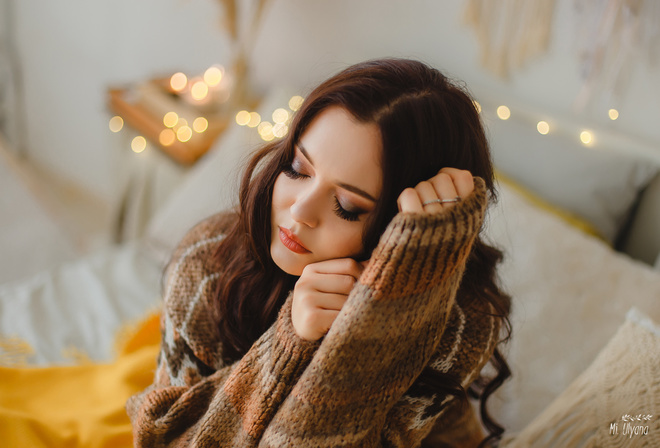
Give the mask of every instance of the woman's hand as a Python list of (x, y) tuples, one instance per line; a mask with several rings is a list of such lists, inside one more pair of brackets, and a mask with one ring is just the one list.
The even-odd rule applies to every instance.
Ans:
[[(444, 168), (439, 171), (437, 175), (426, 181), (422, 181), (413, 188), (406, 188), (399, 196), (397, 203), (400, 212), (434, 213), (453, 206), (458, 201), (468, 196), (474, 189), (474, 183), (472, 174), (468, 171), (454, 168)], [(443, 200), (447, 202), (439, 202)]]
[(304, 339), (312, 341), (318, 340), (326, 334), (345, 302), (350, 292), (363, 270), (365, 265), (349, 258), (327, 260), (307, 265), (304, 269), (294, 288), (292, 308), (292, 322), (297, 335)]

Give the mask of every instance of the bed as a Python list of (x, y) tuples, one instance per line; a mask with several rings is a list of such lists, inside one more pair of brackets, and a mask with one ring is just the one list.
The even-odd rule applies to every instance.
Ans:
[[(514, 376), (489, 400), (490, 412), (507, 430), (504, 446), (609, 446), (660, 446), (660, 331), (655, 323), (660, 322), (660, 272), (651, 266), (612, 248), (627, 238), (623, 233), (635, 225), (630, 214), (654, 205), (639, 205), (639, 199), (660, 184), (658, 163), (634, 153), (600, 153), (578, 147), (559, 136), (540, 141), (523, 121), (502, 122), (484, 114), (500, 176), (500, 199), (487, 215), (486, 237), (506, 252), (499, 274), (503, 284), (513, 297), (512, 338), (505, 351)], [(174, 245), (192, 225), (215, 211), (231, 206), (239, 173), (237, 167), (260, 140), (254, 129), (233, 124), (190, 172), (149, 222), (143, 235), (138, 239), (47, 270), (20, 281), (0, 285), (0, 335), (4, 340), (0, 360), (10, 367), (103, 365), (117, 359), (116, 338), (136, 324), (139, 331), (159, 309), (162, 270)], [(104, 415), (91, 418), (111, 437), (100, 437), (98, 431), (91, 445), (79, 438), (79, 446), (130, 446), (127, 421), (120, 416), (122, 409), (113, 409), (111, 419)], [(17, 426), (32, 434), (45, 424), (25, 416), (12, 419), (0, 418), (0, 434)], [(259, 108), (264, 117), (278, 107), (286, 107), (290, 93), (280, 88), (268, 95)], [(49, 446), (70, 446), (71, 438), (50, 434)], [(544, 194), (544, 181), (561, 185), (557, 198)], [(544, 166), (547, 177), (528, 175), (529, 163)], [(584, 169), (599, 166), (596, 176), (587, 177)], [(0, 399), (0, 415), (7, 416), (7, 404)], [(640, 427), (635, 434), (624, 434), (624, 428)], [(29, 440), (36, 447), (43, 440), (38, 437)], [(575, 171), (566, 176), (567, 165)], [(112, 438), (121, 431), (125, 438)]]

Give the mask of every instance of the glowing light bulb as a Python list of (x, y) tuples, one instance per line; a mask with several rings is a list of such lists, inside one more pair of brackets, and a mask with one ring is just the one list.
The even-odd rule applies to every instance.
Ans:
[(177, 139), (182, 142), (186, 142), (190, 140), (193, 134), (193, 133), (192, 129), (188, 126), (181, 126), (181, 127), (177, 129), (176, 134)]
[(480, 114), (482, 112), (482, 108), (479, 102), (475, 101), (473, 101), (474, 106), (478, 113)]
[(159, 143), (164, 146), (168, 146), (172, 145), (175, 141), (176, 139), (176, 135), (175, 133), (172, 129), (168, 128), (162, 130), (159, 135)]
[(192, 86), (191, 91), (191, 95), (194, 100), (201, 101), (207, 97), (209, 91), (208, 86), (205, 82), (201, 81), (196, 81)]
[(124, 121), (122, 117), (118, 116), (115, 116), (110, 119), (109, 124), (109, 128), (112, 132), (116, 133), (122, 130), (124, 123)]
[(206, 118), (202, 117), (197, 117), (193, 122), (193, 128), (196, 132), (201, 133), (205, 132), (208, 128), (208, 121)]
[(250, 117), (250, 113), (246, 110), (240, 110), (236, 115), (236, 120), (237, 124), (243, 126), (247, 125), (250, 121), (251, 115)]
[(145, 137), (141, 136), (137, 136), (132, 140), (131, 144), (131, 148), (135, 153), (139, 153), (143, 152), (146, 148), (147, 143)]
[(586, 146), (589, 146), (593, 144), (594, 138), (593, 140), (593, 135), (590, 131), (584, 130), (580, 133), (580, 139), (582, 143)]
[(549, 133), (550, 128), (549, 124), (545, 121), (539, 121), (537, 124), (537, 129), (540, 134), (545, 135)]
[(610, 108), (608, 112), (609, 118), (612, 120), (616, 120), (619, 116), (619, 111), (613, 108), (611, 110)]
[(497, 115), (500, 119), (505, 120), (509, 119), (510, 117), (510, 110), (506, 105), (502, 105), (497, 108)]
[(166, 127), (171, 128), (172, 128), (177, 125), (179, 121), (179, 117), (177, 113), (172, 111), (167, 113), (166, 113), (163, 118), (163, 123)]
[(250, 118), (247, 124), (247, 126), (252, 128), (256, 127), (260, 124), (261, 120), (261, 116), (256, 112), (250, 112)]
[(203, 77), (205, 82), (210, 86), (214, 86), (218, 85), (221, 81), (223, 76), (223, 71), (220, 67), (216, 66), (212, 66), (206, 70)]
[(177, 72), (171, 76), (170, 81), (170, 85), (173, 90), (178, 92), (182, 90), (186, 87), (188, 82), (187, 78), (185, 74), (181, 72)]
[(289, 118), (289, 112), (286, 110), (282, 108), (277, 108), (272, 114), (272, 118), (275, 123), (279, 123), (284, 124)]
[(303, 97), (299, 96), (300, 95), (295, 95), (290, 99), (288, 104), (290, 109), (293, 111), (296, 111), (301, 107), (304, 100)]

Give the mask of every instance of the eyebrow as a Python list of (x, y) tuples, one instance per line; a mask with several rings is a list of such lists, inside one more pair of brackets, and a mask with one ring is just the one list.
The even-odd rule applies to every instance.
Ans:
[[(355, 186), (349, 184), (343, 183), (338, 183), (337, 185), (342, 188), (352, 192), (361, 196), (371, 201), (377, 202), (375, 198), (371, 195), (365, 191)], [(297, 147), (312, 166), (314, 166), (313, 160), (307, 151), (302, 145), (298, 142)]]

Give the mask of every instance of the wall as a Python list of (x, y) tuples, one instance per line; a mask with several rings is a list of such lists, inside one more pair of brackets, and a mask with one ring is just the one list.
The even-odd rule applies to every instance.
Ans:
[(117, 148), (108, 129), (109, 112), (106, 107), (106, 88), (182, 70), (198, 71), (220, 60), (227, 46), (219, 27), (219, 9), (216, 3), (209, 0), (120, 0), (109, 2), (74, 0), (63, 2), (52, 2), (45, 0), (21, 0), (15, 2), (16, 41), (24, 79), (27, 122), (27, 154), (39, 164), (58, 173), (83, 186), (101, 198), (110, 201), (114, 199), (125, 167), (120, 152), (129, 148)]
[[(124, 167), (118, 153), (128, 149), (116, 147), (107, 129), (106, 90), (108, 86), (126, 83), (179, 70), (198, 72), (215, 62), (226, 62), (229, 54), (227, 42), (219, 26), (220, 16), (219, 2), (211, 0), (119, 0), (114, 2), (15, 0), (18, 49), (21, 57), (28, 119), (27, 148), (32, 158), (89, 189), (104, 199), (113, 200)], [(578, 60), (574, 43), (577, 26), (572, 0), (557, 0), (553, 37), (548, 53), (527, 65), (508, 80), (500, 80), (479, 67), (479, 50), (474, 32), (462, 23), (464, 1), (450, 0), (440, 2), (429, 0), (389, 1), (374, 0), (271, 0), (258, 38), (251, 67), (255, 86), (262, 90), (280, 83), (303, 90), (352, 62), (379, 56), (399, 56), (420, 58), (465, 81), (477, 95), (527, 106), (553, 116), (562, 116), (566, 122), (603, 126), (614, 132), (625, 131), (641, 141), (660, 147), (660, 127), (655, 124), (660, 114), (659, 68), (637, 64), (627, 96), (615, 104), (621, 114), (620, 119), (613, 123), (605, 116), (610, 104), (600, 104), (581, 113), (574, 112), (571, 106), (580, 88)]]

